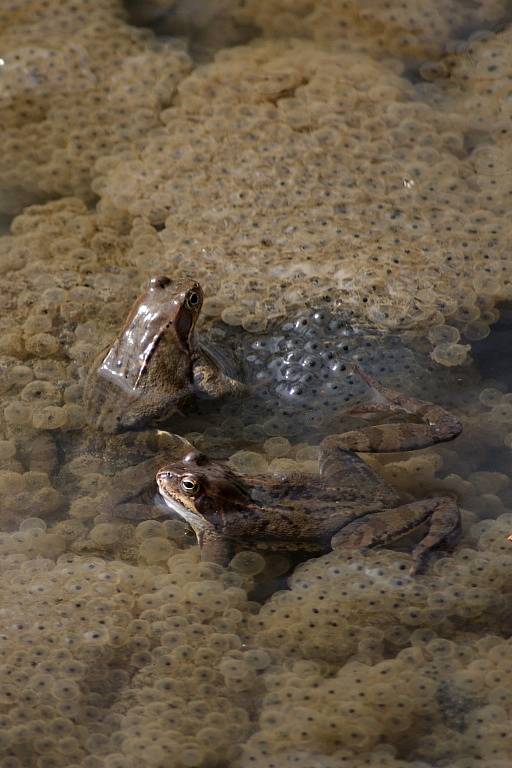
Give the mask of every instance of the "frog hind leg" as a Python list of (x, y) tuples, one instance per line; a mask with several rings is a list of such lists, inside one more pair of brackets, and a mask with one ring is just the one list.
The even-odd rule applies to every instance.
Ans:
[(367, 427), (347, 432), (337, 436), (337, 442), (340, 447), (361, 453), (406, 451), (425, 448), (437, 443), (451, 440), (458, 436), (462, 430), (462, 426), (457, 417), (442, 407), (404, 395), (398, 391), (384, 386), (377, 380), (363, 372), (359, 367), (355, 365), (354, 369), (377, 394), (376, 402), (351, 408), (349, 414), (385, 413), (412, 416), (419, 419), (419, 423), (385, 424)]
[(328, 486), (338, 489), (341, 497), (349, 495), (351, 489), (356, 489), (356, 496), (361, 498), (380, 499), (381, 507), (386, 504), (394, 505), (398, 496), (392, 487), (353, 451), (340, 445), (343, 436), (334, 435), (324, 438), (320, 446), (319, 462), (320, 478)]
[(452, 548), (460, 537), (461, 529), (460, 513), (455, 500), (450, 497), (436, 497), (428, 499), (416, 501), (393, 508), (370, 514), (343, 527), (331, 538), (332, 549), (344, 548), (349, 549), (363, 549), (386, 545), (407, 534), (430, 519), (428, 531), (424, 537), (415, 547), (412, 553), (413, 561), (410, 571), (412, 575), (422, 571), (430, 551), (439, 547)]

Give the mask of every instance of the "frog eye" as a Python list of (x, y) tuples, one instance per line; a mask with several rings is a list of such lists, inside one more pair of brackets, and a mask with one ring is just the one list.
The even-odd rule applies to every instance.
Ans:
[(185, 300), (185, 304), (188, 309), (195, 309), (199, 308), (202, 302), (202, 298), (199, 292), (195, 290), (191, 290), (187, 295)]
[(192, 495), (198, 492), (199, 486), (199, 482), (191, 476), (186, 476), (181, 479), (180, 484), (183, 491), (188, 495)]

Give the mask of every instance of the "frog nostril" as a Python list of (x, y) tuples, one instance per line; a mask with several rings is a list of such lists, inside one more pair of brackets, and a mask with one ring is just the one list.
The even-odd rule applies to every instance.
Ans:
[(158, 276), (152, 278), (150, 282), (151, 287), (161, 288), (161, 289), (165, 288), (171, 284), (171, 279), (166, 276)]

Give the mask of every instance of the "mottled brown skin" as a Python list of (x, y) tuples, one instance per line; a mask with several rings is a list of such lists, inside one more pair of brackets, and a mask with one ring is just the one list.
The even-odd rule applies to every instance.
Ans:
[[(460, 422), (448, 412), (437, 406), (409, 398), (384, 387), (358, 369), (358, 373), (373, 387), (379, 399), (376, 409), (382, 412), (401, 413), (421, 419), (421, 423), (386, 424), (327, 437), (320, 445), (320, 472), (317, 478), (302, 476), (279, 478), (263, 475), (241, 477), (219, 462), (211, 461), (201, 452), (191, 451), (181, 461), (164, 466), (157, 474), (159, 490), (167, 505), (189, 522), (196, 534), (203, 559), (226, 565), (237, 549), (244, 546), (257, 549), (294, 552), (315, 556), (334, 548), (360, 549), (388, 544), (429, 521), (429, 531), (413, 550), (413, 573), (423, 567), (428, 551), (442, 545), (452, 546), (460, 534), (460, 515), (455, 501), (449, 497), (436, 497), (401, 505), (397, 493), (358, 456), (356, 452), (386, 452), (416, 449), (455, 438), (462, 429)], [(356, 412), (368, 412), (368, 406), (361, 406)]]
[(85, 384), (84, 400), (93, 426), (104, 433), (113, 433), (131, 429), (139, 429), (152, 422), (164, 420), (182, 407), (194, 396), (219, 397), (242, 390), (240, 382), (223, 371), (216, 358), (196, 340), (195, 327), (203, 302), (203, 293), (199, 284), (192, 280), (171, 280), (166, 276), (151, 278), (147, 288), (135, 301), (123, 327), (111, 346), (103, 350), (94, 361)]

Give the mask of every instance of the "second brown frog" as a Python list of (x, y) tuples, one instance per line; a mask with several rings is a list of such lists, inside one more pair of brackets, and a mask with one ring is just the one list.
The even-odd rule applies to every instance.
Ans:
[(203, 293), (199, 283), (191, 279), (172, 280), (165, 276), (151, 278), (147, 288), (135, 301), (123, 327), (113, 343), (101, 352), (93, 363), (85, 384), (84, 400), (94, 427), (106, 433), (113, 433), (131, 429), (140, 429), (148, 424), (164, 420), (182, 407), (195, 396), (214, 398), (243, 391), (244, 387), (225, 358), (196, 337), (195, 328), (203, 303)]

